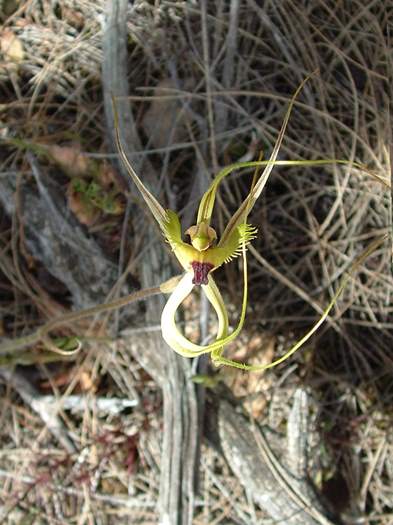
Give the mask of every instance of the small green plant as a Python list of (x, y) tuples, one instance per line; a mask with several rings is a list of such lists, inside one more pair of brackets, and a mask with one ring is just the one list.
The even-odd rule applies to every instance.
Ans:
[(73, 178), (71, 183), (73, 192), (79, 196), (83, 205), (90, 210), (95, 208), (109, 214), (117, 214), (121, 211), (117, 197), (119, 192), (115, 189), (108, 192), (103, 187), (93, 180), (89, 181), (79, 178)]

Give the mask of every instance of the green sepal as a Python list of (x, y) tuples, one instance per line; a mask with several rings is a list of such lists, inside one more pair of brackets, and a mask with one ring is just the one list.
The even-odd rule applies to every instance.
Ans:
[(114, 97), (112, 95), (112, 105), (114, 117), (115, 137), (117, 148), (129, 175), (137, 187), (150, 210), (153, 216), (162, 229), (165, 219), (165, 210), (153, 195), (149, 191), (143, 183), (135, 171), (125, 152), (121, 141), (119, 129), (119, 119)]

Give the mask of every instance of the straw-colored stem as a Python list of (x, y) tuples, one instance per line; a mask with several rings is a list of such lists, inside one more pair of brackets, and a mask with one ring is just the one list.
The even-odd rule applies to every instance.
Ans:
[[(40, 327), (37, 331), (30, 335), (8, 341), (0, 345), (0, 356), (4, 356), (12, 353), (19, 352), (28, 347), (42, 341), (49, 350), (64, 355), (71, 355), (75, 350), (69, 351), (65, 351), (58, 348), (50, 341), (49, 333), (60, 325), (76, 322), (83, 318), (110, 311), (123, 307), (133, 302), (143, 300), (154, 295), (167, 292), (167, 284), (169, 283), (172, 289), (175, 278), (173, 278), (159, 286), (148, 288), (134, 292), (126, 296), (105, 304), (95, 306), (81, 311), (68, 313), (59, 318), (52, 320)], [(79, 343), (76, 351), (81, 347)]]

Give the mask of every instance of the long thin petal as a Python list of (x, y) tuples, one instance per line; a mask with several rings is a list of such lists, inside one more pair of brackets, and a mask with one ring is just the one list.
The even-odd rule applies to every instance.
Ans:
[[(356, 162), (342, 159), (327, 159), (305, 160), (273, 160), (270, 158), (269, 160), (240, 162), (231, 164), (220, 171), (213, 180), (209, 188), (202, 197), (199, 208), (197, 222), (205, 222), (209, 225), (212, 214), (215, 201), (215, 196), (220, 182), (234, 171), (243, 169), (259, 167), (269, 167), (269, 173), (274, 166), (320, 166), (336, 164), (350, 166), (364, 172), (388, 188), (392, 188), (390, 182), (379, 175), (373, 172), (364, 165)], [(258, 197), (264, 187), (258, 186)], [(265, 177), (264, 185), (268, 179)], [(250, 193), (256, 197), (252, 190)]]
[(118, 115), (114, 97), (112, 97), (112, 101), (114, 116), (115, 133), (117, 148), (131, 178), (141, 193), (143, 198), (148, 206), (154, 217), (162, 229), (166, 218), (166, 214), (164, 209), (153, 195), (148, 191), (134, 170), (123, 148), (119, 134)]
[(221, 171), (214, 180), (208, 190), (204, 195), (201, 200), (198, 212), (198, 217), (197, 222), (205, 221), (209, 225), (214, 205), (216, 192), (219, 184), (222, 179), (235, 169), (243, 167), (259, 166), (264, 165), (265, 169), (255, 186), (240, 207), (234, 216), (234, 223), (231, 227), (231, 221), (224, 233), (225, 237), (231, 233), (227, 231), (228, 227), (232, 228), (246, 221), (246, 216), (252, 207), (262, 191), (267, 181), (273, 167), (283, 140), (285, 132), (294, 103), (296, 98), (302, 89), (305, 83), (309, 80), (310, 76), (307, 76), (302, 82), (295, 92), (290, 101), (288, 109), (286, 113), (276, 142), (271, 155), (269, 161), (255, 163), (239, 163), (229, 166)]
[(343, 278), (338, 288), (330, 302), (323, 312), (321, 317), (303, 337), (281, 357), (268, 364), (260, 365), (252, 365), (231, 360), (221, 356), (217, 351), (212, 353), (212, 360), (218, 365), (224, 365), (243, 370), (252, 371), (260, 371), (274, 367), (285, 361), (304, 345), (318, 329), (328, 316), (353, 274), (358, 268), (367, 258), (370, 255), (389, 238), (389, 234), (385, 234), (385, 235), (377, 239), (370, 244), (353, 263), (349, 271)]
[(295, 92), (291, 99), (286, 113), (277, 139), (271, 155), (267, 164), (262, 174), (251, 191), (248, 197), (244, 201), (232, 217), (222, 235), (219, 244), (225, 244), (225, 243), (235, 227), (247, 220), (247, 216), (250, 212), (256, 201), (260, 195), (268, 179), (273, 168), (279, 152), (285, 133), (286, 129), (296, 98), (310, 77), (309, 75), (302, 82)]

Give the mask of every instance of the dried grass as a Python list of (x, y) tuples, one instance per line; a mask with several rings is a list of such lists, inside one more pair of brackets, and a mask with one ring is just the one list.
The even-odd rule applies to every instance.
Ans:
[[(154, 87), (161, 82), (160, 95), (166, 92), (172, 105), (163, 124), (168, 143), (145, 136), (145, 149), (134, 154), (148, 157), (161, 173), (162, 193), (172, 208), (183, 209), (187, 228), (199, 196), (219, 167), (234, 161), (254, 159), (261, 148), (268, 157), (291, 95), (308, 72), (319, 70), (305, 88), (294, 109), (280, 155), (282, 159), (339, 158), (363, 163), (388, 183), (390, 178), (389, 77), (392, 73), (391, 46), (387, 36), (393, 4), (302, 2), (262, 3), (251, 1), (218, 2), (135, 2), (129, 13), (130, 88), (134, 114), (141, 129), (154, 97)], [(18, 523), (26, 516), (49, 523), (155, 523), (160, 446), (160, 394), (144, 372), (131, 360), (124, 348), (94, 342), (91, 351), (66, 374), (88, 372), (92, 385), (88, 395), (141, 397), (140, 407), (120, 416), (86, 411), (82, 414), (62, 413), (62, 421), (78, 447), (78, 453), (66, 454), (56, 443), (38, 416), (13, 392), (2, 386), (0, 475), (3, 522)], [(351, 282), (329, 320), (310, 345), (289, 362), (261, 377), (268, 407), (281, 387), (291, 392), (299, 382), (308, 385), (316, 402), (316, 425), (322, 437), (314, 442), (312, 475), (326, 493), (330, 482), (343, 484), (348, 495), (342, 505), (345, 521), (386, 525), (393, 520), (392, 380), (393, 288), (390, 247), (386, 245), (373, 255)], [(261, 233), (254, 246), (260, 258), (250, 257), (251, 306), (247, 329), (249, 334), (260, 333), (285, 341), (275, 347), (278, 352), (316, 320), (319, 309), (329, 302), (342, 276), (356, 255), (391, 226), (391, 194), (383, 185), (352, 167), (334, 165), (315, 168), (276, 168), (251, 219)], [(100, 87), (102, 2), (65, 2), (58, 8), (52, 2), (31, 0), (4, 21), (24, 46), (23, 60), (16, 64), (3, 60), (0, 69), (2, 139), (13, 137), (49, 144), (81, 143), (87, 155), (101, 159), (107, 156)], [(0, 232), (1, 276), (0, 328), (8, 335), (30, 330), (63, 307), (40, 287), (39, 279), (30, 276), (21, 239), (7, 218), (2, 215)], [(193, 523), (266, 523), (249, 502), (239, 484), (216, 453), (206, 448), (202, 455), (201, 491)], [(224, 184), (216, 219), (218, 230), (246, 192), (250, 178), (241, 175)], [(1, 155), (1, 172), (27, 172), (22, 152), (8, 146)], [(234, 264), (220, 275), (225, 294), (236, 306), (241, 300)], [(60, 372), (44, 366), (27, 368), (27, 373), (50, 381), (57, 397), (62, 395), (55, 380)], [(287, 415), (284, 408), (290, 401), (290, 394), (280, 404), (283, 417), (260, 416), (280, 431)], [(248, 396), (260, 391), (261, 386), (249, 383)], [(122, 225), (114, 221), (111, 232)]]

